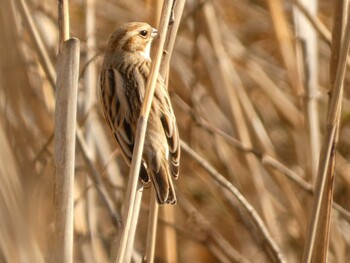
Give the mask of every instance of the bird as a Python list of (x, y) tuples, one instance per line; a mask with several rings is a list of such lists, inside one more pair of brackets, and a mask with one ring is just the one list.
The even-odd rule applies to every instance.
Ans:
[[(158, 35), (158, 31), (147, 23), (139, 22), (129, 22), (118, 27), (109, 39), (104, 56), (100, 77), (100, 102), (104, 116), (107, 121), (126, 163), (130, 166), (134, 147), (137, 125), (140, 114), (150, 70), (151, 62), (150, 53), (152, 42)], [(180, 154), (180, 142), (178, 128), (168, 91), (162, 78), (158, 73), (157, 81), (148, 120), (139, 178), (143, 183), (147, 184), (151, 181), (155, 189), (157, 203), (161, 205), (166, 204), (176, 204), (177, 200), (174, 188), (173, 179), (177, 179), (179, 174)]]

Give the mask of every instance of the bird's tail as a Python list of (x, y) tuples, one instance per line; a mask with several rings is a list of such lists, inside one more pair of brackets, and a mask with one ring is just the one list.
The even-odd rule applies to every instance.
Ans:
[(150, 170), (149, 169), (149, 174), (154, 187), (156, 192), (157, 201), (159, 205), (166, 204), (176, 204), (176, 196), (171, 176), (168, 167), (168, 165), (161, 165), (158, 171)]

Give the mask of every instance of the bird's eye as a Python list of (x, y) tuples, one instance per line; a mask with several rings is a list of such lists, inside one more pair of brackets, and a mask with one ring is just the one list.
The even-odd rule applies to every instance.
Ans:
[(139, 33), (141, 37), (145, 37), (144, 38), (148, 35), (148, 31), (146, 30), (141, 30), (143, 31), (139, 31), (141, 32)]

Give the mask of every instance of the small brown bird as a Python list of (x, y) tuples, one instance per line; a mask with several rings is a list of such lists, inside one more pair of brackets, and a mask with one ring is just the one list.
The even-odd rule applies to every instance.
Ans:
[[(100, 79), (100, 99), (104, 115), (110, 126), (124, 158), (130, 167), (134, 147), (137, 122), (139, 117), (151, 64), (150, 53), (151, 44), (158, 31), (146, 23), (136, 22), (122, 24), (112, 35), (109, 40), (105, 54)], [(143, 182), (147, 183), (151, 180), (155, 188), (158, 204), (176, 204), (176, 198), (172, 178), (177, 178), (179, 173), (180, 145), (177, 124), (166, 88), (163, 80), (159, 74), (150, 112), (144, 146), (140, 176)]]

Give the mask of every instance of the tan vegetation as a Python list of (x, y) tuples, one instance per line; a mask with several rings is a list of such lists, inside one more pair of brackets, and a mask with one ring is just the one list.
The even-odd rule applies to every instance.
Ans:
[[(168, 77), (168, 85), (180, 132), (182, 150), (179, 180), (175, 181), (178, 204), (172, 207), (156, 205), (149, 187), (137, 186), (135, 210), (139, 215), (130, 218), (131, 226), (137, 225), (134, 246), (125, 245), (134, 262), (141, 262), (142, 257), (154, 258), (154, 262), (299, 262), (348, 262), (350, 258), (350, 172), (349, 79), (346, 69), (350, 36), (348, 9), (348, 1), (318, 1), (304, 0), (268, 0), (264, 1), (234, 0), (187, 0), (182, 15), (179, 5), (172, 17), (180, 23), (178, 31), (169, 29), (172, 41), (176, 35), (174, 49), (169, 41), (165, 40), (166, 58), (160, 65), (161, 74)], [(56, 76), (64, 86), (63, 72), (74, 74), (58, 61), (58, 51), (65, 48), (63, 41), (75, 36), (80, 42), (79, 82), (77, 100), (76, 144), (67, 143), (75, 153), (74, 180), (73, 203), (73, 248), (67, 241), (65, 249), (74, 251), (73, 262), (115, 262), (120, 256), (118, 238), (124, 227), (123, 213), (129, 205), (125, 197), (132, 195), (128, 186), (129, 169), (125, 164), (102, 115), (97, 94), (98, 78), (105, 46), (110, 35), (119, 24), (130, 21), (145, 21), (158, 28), (163, 0), (69, 0), (69, 10), (59, 9), (56, 0), (1, 0), (0, 11), (0, 262), (58, 262), (54, 252), (57, 248), (57, 211), (63, 208), (55, 195), (57, 149), (61, 146), (54, 134), (65, 123), (55, 114), (56, 94)], [(67, 188), (61, 188), (65, 197)], [(74, 127), (67, 132), (74, 133)]]

